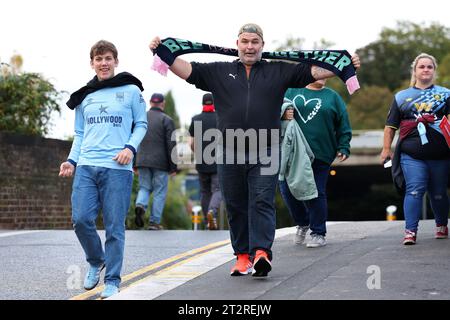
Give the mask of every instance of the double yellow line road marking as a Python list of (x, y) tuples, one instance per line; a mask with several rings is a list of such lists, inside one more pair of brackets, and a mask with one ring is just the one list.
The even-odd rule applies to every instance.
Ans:
[[(145, 281), (150, 277), (154, 277), (159, 275), (164, 274), (177, 267), (202, 256), (217, 248), (222, 247), (230, 243), (230, 240), (225, 240), (210, 244), (200, 248), (194, 249), (155, 263), (140, 269), (122, 277), (122, 281), (121, 292), (132, 286)], [(73, 297), (69, 300), (81, 300), (94, 299), (104, 290), (104, 284), (94, 289)]]

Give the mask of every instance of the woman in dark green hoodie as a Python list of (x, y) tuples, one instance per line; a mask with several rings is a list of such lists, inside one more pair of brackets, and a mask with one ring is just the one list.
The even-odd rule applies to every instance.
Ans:
[(287, 110), (284, 115), (284, 120), (296, 119), (315, 157), (312, 167), (318, 192), (318, 197), (312, 200), (302, 201), (296, 199), (292, 194), (286, 181), (280, 181), (280, 191), (289, 211), (297, 225), (297, 230), (294, 241), (297, 245), (304, 242), (307, 232), (311, 228), (311, 237), (306, 246), (310, 248), (325, 246), (326, 222), (328, 213), (326, 187), (331, 164), (337, 156), (340, 161), (344, 161), (350, 156), (350, 142), (352, 133), (345, 104), (341, 97), (332, 89), (325, 87), (326, 80), (319, 80), (301, 89), (291, 88), (287, 90), (285, 97), (293, 102), (299, 111), (295, 116), (293, 110)]

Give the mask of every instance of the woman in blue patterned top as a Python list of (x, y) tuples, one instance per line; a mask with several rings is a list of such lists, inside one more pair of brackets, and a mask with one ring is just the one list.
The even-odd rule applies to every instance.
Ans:
[[(416, 57), (412, 65), (411, 87), (396, 94), (389, 111), (384, 132), (384, 140), (383, 149), (380, 156), (383, 162), (393, 157), (393, 163), (399, 163), (404, 179), (404, 198), (405, 232), (403, 244), (412, 245), (416, 243), (416, 239), (419, 221), (422, 214), (422, 201), (424, 194), (428, 193), (436, 223), (436, 231), (435, 238), (439, 239), (448, 238), (448, 227), (449, 201), (447, 189), (450, 159), (450, 151), (439, 125), (444, 117), (449, 117), (450, 109), (450, 90), (434, 84), (437, 66), (436, 59), (430, 55), (423, 53)], [(401, 130), (394, 157), (391, 151), (391, 145), (397, 129)], [(397, 170), (393, 170), (394, 181), (398, 185), (403, 179), (397, 180), (396, 175)]]

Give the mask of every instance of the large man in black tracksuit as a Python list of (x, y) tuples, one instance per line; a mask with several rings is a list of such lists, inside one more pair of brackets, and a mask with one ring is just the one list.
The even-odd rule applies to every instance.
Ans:
[[(278, 139), (270, 138), (272, 133), (280, 128), (280, 111), (285, 91), (291, 87), (304, 87), (315, 80), (333, 77), (333, 73), (320, 67), (282, 62), (268, 62), (261, 59), (264, 44), (262, 28), (255, 24), (246, 24), (239, 29), (237, 44), (239, 59), (233, 62), (191, 63), (177, 57), (170, 67), (172, 72), (198, 88), (213, 93), (218, 120), (218, 127), (224, 138), (223, 159), (225, 164), (218, 164), (219, 179), (229, 219), (231, 241), (237, 260), (231, 271), (234, 276), (247, 274), (253, 269), (253, 276), (259, 277), (266, 276), (271, 269), (272, 253), (271, 249), (275, 234), (276, 225), (274, 199), (277, 181), (277, 170), (264, 173), (264, 168), (269, 165), (264, 157), (268, 156), (272, 162), (279, 159)], [(230, 147), (231, 142), (227, 134), (230, 130), (250, 132), (256, 129), (257, 135), (257, 143), (246, 143), (245, 148)], [(234, 151), (234, 159), (242, 155), (246, 161), (229, 162), (228, 154)], [(155, 37), (150, 44), (150, 49), (155, 50), (161, 42), (160, 37)], [(351, 58), (355, 67), (359, 67), (359, 58), (355, 56)], [(269, 146), (265, 145), (264, 140), (269, 141)], [(264, 153), (260, 153), (262, 145)]]

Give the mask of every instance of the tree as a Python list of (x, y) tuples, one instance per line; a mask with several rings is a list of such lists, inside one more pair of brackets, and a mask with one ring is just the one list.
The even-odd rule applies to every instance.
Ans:
[(277, 41), (273, 41), (276, 48), (274, 51), (294, 51), (301, 50), (302, 46), (303, 46), (304, 40), (303, 38), (295, 38), (291, 35), (283, 42)]
[(450, 87), (450, 53), (449, 53), (440, 61), (438, 61), (438, 68), (437, 70), (438, 74), (437, 83), (441, 85), (446, 87)]
[(327, 78), (326, 86), (336, 91), (343, 99), (345, 103), (349, 103), (349, 100), (350, 102), (352, 96), (349, 95), (348, 90), (345, 83), (339, 78), (337, 77), (333, 77), (328, 79)]
[(360, 57), (362, 62), (362, 66), (358, 73), (358, 77), (363, 84), (379, 86), (386, 86), (392, 91), (400, 87), (401, 83), (410, 77), (410, 67), (411, 63), (416, 56), (423, 52), (433, 55), (440, 62), (450, 51), (450, 29), (437, 23), (432, 23), (428, 26), (406, 21), (399, 21), (395, 29), (384, 28), (380, 35), (380, 39), (356, 51)]
[[(305, 40), (304, 38), (296, 38), (291, 35), (283, 42), (278, 41), (274, 41), (274, 44), (276, 47), (275, 51), (295, 51), (302, 50)], [(317, 42), (315, 41), (312, 48), (308, 48), (308, 49), (317, 50), (324, 50), (336, 44), (323, 38), (322, 38)]]
[(11, 65), (1, 63), (0, 84), (0, 131), (4, 131), (32, 135), (44, 135), (48, 133), (51, 115), (55, 111), (60, 112), (60, 107), (57, 101), (60, 94), (49, 81), (43, 78), (40, 74), (34, 73), (21, 72), (21, 67), (23, 61), (21, 55), (14, 55), (11, 59)]
[[(191, 215), (187, 210), (188, 196), (184, 194), (182, 185), (183, 185), (185, 179), (185, 175), (177, 175), (177, 176), (169, 179), (167, 197), (162, 218), (162, 223), (165, 229), (174, 230), (187, 230), (192, 228)], [(139, 188), (138, 177), (134, 174), (130, 205), (126, 221), (127, 229), (137, 229), (135, 222), (135, 204), (137, 195)], [(103, 219), (99, 216), (97, 219), (97, 227), (102, 229), (104, 228)], [(144, 218), (145, 224), (148, 224), (150, 212), (148, 209)], [(150, 209), (153, 201), (153, 197), (152, 195), (149, 205)]]
[[(305, 39), (301, 38), (294, 38), (291, 34), (284, 42), (277, 41), (273, 43), (277, 46), (276, 47), (275, 51), (293, 51), (304, 50), (302, 49)], [(337, 77), (334, 77), (327, 80), (327, 86), (337, 91), (343, 98), (346, 103), (349, 99), (347, 92), (348, 92), (344, 83)], [(335, 43), (331, 41), (321, 38), (318, 42), (314, 42), (312, 50), (325, 50), (334, 45)]]
[(393, 98), (393, 94), (387, 87), (368, 86), (364, 86), (353, 95), (347, 108), (351, 124), (353, 130), (364, 129), (380, 129), (384, 128), (385, 123), (388, 111)]
[(178, 114), (176, 110), (175, 103), (173, 97), (171, 89), (165, 96), (165, 107), (164, 112), (172, 118), (174, 122), (175, 126), (175, 128), (180, 128), (180, 120)]

